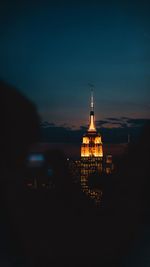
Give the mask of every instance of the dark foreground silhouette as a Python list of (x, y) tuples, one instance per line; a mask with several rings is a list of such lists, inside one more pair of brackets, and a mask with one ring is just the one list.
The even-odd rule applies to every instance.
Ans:
[(84, 198), (78, 186), (73, 186), (66, 167), (64, 155), (57, 151), (53, 152), (48, 156), (56, 173), (55, 177), (57, 186), (53, 192), (40, 190), (27, 190), (24, 185), (25, 169), (24, 162), (31, 144), (39, 141), (39, 118), (36, 112), (34, 105), (17, 91), (4, 83), (0, 83), (0, 106), (1, 132), (0, 145), (1, 149), (0, 158), (0, 184), (1, 216), (0, 231), (1, 235), (0, 244), (0, 266), (33, 266), (37, 267), (54, 266), (145, 266), (143, 257), (139, 263), (138, 257), (134, 255), (134, 251), (139, 251), (140, 245), (137, 249), (136, 246), (142, 238), (144, 225), (149, 225), (149, 206), (150, 202), (149, 191), (149, 178), (150, 126), (145, 127), (139, 143), (130, 147), (128, 153), (119, 167), (117, 174), (111, 177), (111, 181), (103, 185), (104, 189), (103, 208), (95, 208), (91, 202)]

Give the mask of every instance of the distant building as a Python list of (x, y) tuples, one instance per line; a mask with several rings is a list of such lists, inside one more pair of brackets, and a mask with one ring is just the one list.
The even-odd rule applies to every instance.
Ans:
[(104, 164), (103, 171), (107, 174), (111, 174), (113, 170), (114, 166), (113, 165), (112, 159), (112, 155), (106, 155), (106, 158)]

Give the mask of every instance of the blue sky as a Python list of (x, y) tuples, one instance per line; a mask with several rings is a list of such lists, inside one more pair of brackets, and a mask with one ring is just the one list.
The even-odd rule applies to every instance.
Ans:
[(88, 83), (93, 83), (94, 85), (96, 120), (112, 117), (150, 118), (150, 106), (149, 102), (150, 96), (150, 32), (149, 1), (133, 1), (105, 2), (97, 1), (75, 2), (71, 1), (67, 2), (50, 2), (46, 4), (41, 1), (37, 3), (30, 1), (5, 1), (0, 7), (1, 38), (0, 47), (0, 77), (4, 80), (14, 85), (35, 102), (42, 119), (60, 125), (64, 124), (78, 126), (87, 124), (88, 120), (89, 102), (90, 91)]

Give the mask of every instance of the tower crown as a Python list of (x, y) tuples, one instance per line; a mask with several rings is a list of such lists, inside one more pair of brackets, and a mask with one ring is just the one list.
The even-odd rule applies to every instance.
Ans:
[(96, 132), (95, 122), (94, 113), (94, 103), (93, 90), (91, 90), (91, 94), (90, 109), (90, 121), (89, 125), (88, 132)]

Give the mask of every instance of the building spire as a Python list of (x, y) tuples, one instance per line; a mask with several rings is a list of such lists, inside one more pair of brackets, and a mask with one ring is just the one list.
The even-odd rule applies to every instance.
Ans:
[(91, 111), (94, 112), (94, 104), (93, 91), (93, 87), (91, 90)]
[(88, 132), (96, 132), (95, 122), (94, 117), (94, 102), (93, 91), (93, 87), (91, 90), (91, 94), (90, 109), (90, 120)]

